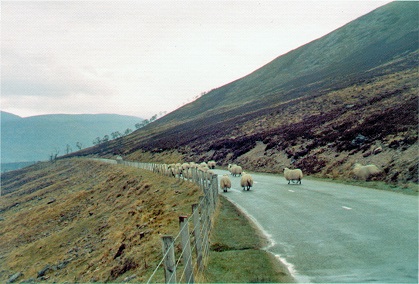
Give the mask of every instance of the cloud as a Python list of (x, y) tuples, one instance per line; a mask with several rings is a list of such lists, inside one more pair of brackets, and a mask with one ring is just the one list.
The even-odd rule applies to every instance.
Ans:
[(348, 12), (358, 9), (364, 2), (357, 2), (356, 9), (352, 8), (354, 2), (338, 1), (129, 1), (34, 1), (30, 2), (4, 1), (1, 10), (2, 37), (1, 48), (1, 97), (2, 109), (21, 115), (51, 113), (51, 104), (57, 112), (83, 112), (96, 113), (106, 109), (123, 114), (132, 114), (146, 117), (162, 111), (169, 111), (204, 91), (210, 90), (246, 75), (277, 57), (342, 25), (357, 15), (367, 12), (370, 8), (352, 14)]
[[(18, 113), (24, 116), (30, 116), (42, 114), (67, 113), (69, 114), (84, 113), (113, 113), (114, 109), (110, 107), (109, 97), (102, 98), (86, 94), (80, 93), (61, 97), (62, 98), (51, 97), (25, 96), (27, 95), (12, 97), (8, 97), (2, 98), (2, 107), (12, 113)], [(92, 106), (95, 106), (96, 111), (92, 111)], [(39, 112), (40, 109), (43, 112)]]
[(1, 79), (2, 97), (27, 96), (54, 97), (58, 99), (67, 96), (71, 96), (75, 94), (83, 93), (91, 95), (106, 96), (112, 95), (114, 91), (106, 82), (100, 78), (93, 68), (89, 71), (88, 68), (83, 69), (63, 64), (51, 57), (44, 56), (40, 55), (24, 56), (8, 51), (2, 51), (2, 74)]

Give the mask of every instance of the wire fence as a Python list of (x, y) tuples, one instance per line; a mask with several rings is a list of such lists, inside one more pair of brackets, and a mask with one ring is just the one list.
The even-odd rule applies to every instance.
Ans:
[[(115, 163), (124, 165), (148, 170), (160, 174), (190, 181), (198, 185), (202, 190), (204, 195), (202, 195), (197, 203), (192, 205), (192, 211), (190, 216), (179, 216), (179, 233), (175, 236), (168, 235), (162, 236), (162, 259), (154, 270), (146, 283), (175, 283), (179, 282), (194, 283), (197, 275), (204, 269), (209, 251), (209, 236), (212, 226), (212, 217), (218, 201), (218, 177), (210, 172), (206, 172), (194, 167), (181, 171), (174, 171), (170, 166), (165, 164), (133, 162), (118, 158)], [(114, 163), (116, 160), (108, 160), (107, 162)]]

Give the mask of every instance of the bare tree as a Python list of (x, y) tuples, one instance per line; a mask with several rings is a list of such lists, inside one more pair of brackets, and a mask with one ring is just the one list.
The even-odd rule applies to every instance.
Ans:
[(96, 137), (93, 141), (93, 145), (99, 145), (101, 143), (101, 139), (98, 137)]
[(56, 147), (55, 152), (56, 153), (51, 153), (50, 157), (50, 161), (51, 163), (55, 163), (57, 159), (59, 152), (59, 151)]
[(113, 132), (111, 133), (112, 139), (115, 139), (120, 137), (123, 135), (118, 131)]
[(72, 149), (70, 145), (68, 143), (66, 146), (66, 154), (70, 154), (68, 153), (72, 152)]
[(125, 136), (130, 134), (131, 132), (132, 134), (132, 130), (129, 128), (127, 128), (124, 133)]

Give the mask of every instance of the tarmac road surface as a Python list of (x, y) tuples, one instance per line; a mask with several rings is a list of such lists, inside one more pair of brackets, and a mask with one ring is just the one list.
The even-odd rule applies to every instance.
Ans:
[[(414, 196), (353, 186), (307, 179), (302, 179), (302, 185), (288, 185), (286, 180), (280, 175), (257, 174), (251, 173), (255, 183), (250, 191), (243, 191), (240, 185), (240, 177), (229, 177), (232, 181), (232, 189), (222, 194), (247, 214), (270, 240), (271, 244), (267, 249), (285, 263), (298, 282), (377, 282), (381, 283), (396, 282), (409, 282), (418, 283), (418, 197)], [(221, 170), (214, 170), (219, 176), (229, 172)]]

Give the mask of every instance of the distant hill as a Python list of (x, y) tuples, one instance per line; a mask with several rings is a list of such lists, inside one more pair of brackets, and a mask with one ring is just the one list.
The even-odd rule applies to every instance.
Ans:
[(1, 111), (0, 114), (0, 121), (4, 123), (7, 122), (20, 120), (23, 118), (21, 117), (7, 112)]
[(98, 154), (104, 157), (122, 153), (127, 159), (164, 161), (174, 153), (187, 161), (217, 160), (219, 164), (239, 163), (249, 170), (279, 172), (285, 167), (301, 167), (305, 173), (335, 178), (351, 178), (351, 168), (355, 162), (377, 164), (384, 172), (382, 179), (388, 182), (418, 182), (418, 91), (417, 87), (419, 58), (419, 2), (392, 2), (375, 10), (320, 38), (279, 57), (247, 76), (213, 90), (190, 104), (186, 105), (120, 141), (76, 153), (76, 155)]
[(73, 152), (78, 150), (76, 143), (80, 142), (83, 148), (89, 147), (93, 145), (93, 140), (97, 137), (102, 138), (107, 135), (112, 138), (111, 133), (118, 131), (122, 134), (128, 128), (134, 131), (136, 123), (140, 123), (143, 119), (132, 116), (124, 116), (112, 114), (86, 114), (74, 115), (64, 114), (44, 115), (22, 118), (13, 114), (1, 111), (1, 163), (7, 163), (46, 160), (48, 160), (50, 155), (59, 151), (59, 156), (67, 153), (67, 143)]

